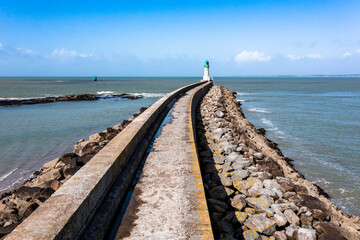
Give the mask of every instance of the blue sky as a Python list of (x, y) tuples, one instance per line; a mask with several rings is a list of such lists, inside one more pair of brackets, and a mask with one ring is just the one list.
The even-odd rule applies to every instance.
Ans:
[(204, 59), (210, 59), (210, 74), (216, 76), (269, 75), (345, 74), (360, 74), (360, 0), (328, 1), (324, 0), (310, 1), (264, 1), (135, 1), (36, 1), (14, 1), (0, 1), (0, 76), (195, 76), (202, 75)]

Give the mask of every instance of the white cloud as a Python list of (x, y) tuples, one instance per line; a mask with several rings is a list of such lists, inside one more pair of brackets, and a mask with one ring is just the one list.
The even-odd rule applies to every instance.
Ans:
[(312, 59), (323, 59), (322, 55), (318, 53), (315, 53), (307, 55), (307, 58)]
[(4, 49), (3, 48), (3, 46), (0, 42), (0, 50)]
[(358, 51), (356, 52), (360, 54), (360, 49), (355, 50)]
[(340, 58), (344, 58), (352, 56), (352, 53), (350, 52), (345, 52), (344, 54), (340, 56)]
[(265, 56), (263, 52), (253, 51), (247, 51), (245, 50), (243, 51), (237, 55), (236, 54), (235, 61), (238, 62), (250, 62), (257, 61), (262, 62), (269, 61), (271, 58), (271, 56)]
[(287, 59), (288, 57), (289, 59), (295, 61), (293, 60), (298, 60), (304, 58), (303, 56), (298, 56), (291, 54), (287, 55)]
[(26, 55), (30, 55), (33, 56), (38, 55), (38, 53), (30, 49), (26, 49), (18, 48), (16, 50), (21, 53)]
[(85, 58), (93, 56), (93, 54), (78, 53), (77, 51), (65, 49), (66, 48), (62, 48), (60, 49), (56, 49), (51, 53), (51, 57), (80, 57)]

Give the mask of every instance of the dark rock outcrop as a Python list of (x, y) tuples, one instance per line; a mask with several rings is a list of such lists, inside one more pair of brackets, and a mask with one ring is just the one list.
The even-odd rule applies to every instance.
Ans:
[(99, 99), (116, 98), (124, 98), (132, 100), (138, 99), (144, 97), (141, 95), (135, 95), (124, 93), (123, 94), (107, 95), (106, 96), (91, 94), (81, 94), (77, 95), (71, 94), (63, 96), (56, 97), (34, 98), (14, 100), (15, 99), (9, 100), (0, 100), (0, 106), (12, 106), (27, 105), (36, 104), (51, 103), (56, 102), (77, 101), (94, 101)]

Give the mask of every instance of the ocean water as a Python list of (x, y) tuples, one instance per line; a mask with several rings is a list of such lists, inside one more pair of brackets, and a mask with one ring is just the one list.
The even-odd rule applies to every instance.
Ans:
[[(264, 127), (267, 131), (267, 137), (278, 143), (285, 156), (294, 160), (295, 168), (303, 174), (306, 178), (324, 188), (345, 213), (360, 215), (360, 162), (359, 158), (360, 142), (360, 78), (351, 77), (257, 77), (223, 78), (215, 78), (214, 84), (223, 85), (238, 93), (237, 98), (242, 101), (242, 107), (245, 115), (257, 128)], [(80, 94), (84, 93), (103, 94), (129, 93), (142, 94), (146, 97), (138, 100), (116, 99), (106, 99), (90, 102), (67, 102), (7, 107), (0, 107), (0, 192), (5, 190), (22, 182), (44, 163), (72, 150), (75, 143), (79, 140), (116, 124), (129, 117), (141, 107), (150, 105), (169, 92), (187, 84), (199, 81), (200, 78), (100, 78), (94, 83), (91, 78), (70, 78), (0, 78), (0, 99), (56, 96), (68, 94)]]

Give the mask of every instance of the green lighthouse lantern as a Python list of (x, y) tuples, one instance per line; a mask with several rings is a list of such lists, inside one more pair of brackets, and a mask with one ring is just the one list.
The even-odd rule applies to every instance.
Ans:
[(204, 66), (204, 67), (209, 68), (209, 62), (210, 61), (206, 60)]

